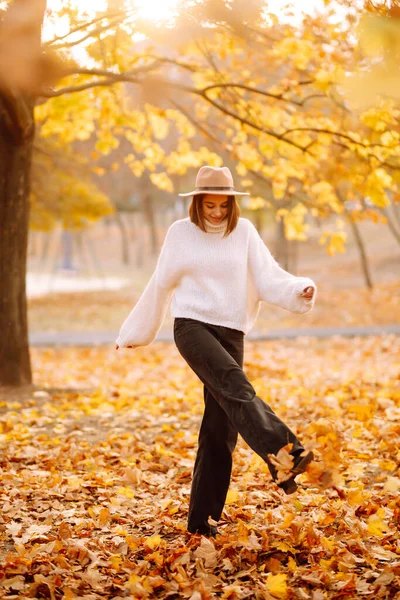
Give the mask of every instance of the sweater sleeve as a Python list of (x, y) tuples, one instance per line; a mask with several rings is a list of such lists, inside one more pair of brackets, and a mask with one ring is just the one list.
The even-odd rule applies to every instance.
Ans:
[(126, 318), (121, 327), (115, 343), (120, 347), (135, 346), (146, 346), (153, 342), (164, 320), (177, 283), (178, 275), (177, 263), (178, 253), (177, 239), (175, 233), (175, 223), (173, 223), (167, 232), (157, 263), (155, 270), (136, 304)]
[[(249, 220), (250, 224), (249, 255), (249, 267), (259, 295), (259, 299), (271, 304), (278, 306), (295, 313), (308, 313), (313, 307), (315, 302), (317, 290), (316, 285), (311, 278), (294, 276), (280, 267), (263, 241), (254, 225)], [(314, 287), (314, 293), (312, 299), (308, 300), (298, 295), (301, 292), (308, 286)]]

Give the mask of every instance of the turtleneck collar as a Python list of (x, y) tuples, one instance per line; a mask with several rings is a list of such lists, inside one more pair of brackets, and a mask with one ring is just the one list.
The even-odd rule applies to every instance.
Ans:
[(227, 218), (223, 219), (224, 220), (220, 223), (216, 224), (212, 223), (209, 221), (204, 217), (204, 221), (207, 233), (216, 233), (225, 232), (227, 225)]

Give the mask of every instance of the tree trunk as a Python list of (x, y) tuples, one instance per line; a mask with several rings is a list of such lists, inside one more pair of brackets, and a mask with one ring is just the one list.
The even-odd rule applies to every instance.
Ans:
[(121, 214), (118, 210), (115, 214), (115, 219), (120, 231), (121, 237), (122, 260), (123, 264), (128, 265), (130, 264), (129, 240), (127, 229)]
[(30, 112), (32, 126), (27, 137), (13, 136), (10, 131), (7, 113), (0, 95), (0, 222), (1, 226), (0, 247), (0, 279), (1, 283), (0, 304), (0, 385), (22, 385), (32, 383), (28, 338), (26, 283), (27, 252), (30, 205), (29, 201), (33, 132), (33, 107), (26, 105)]
[(142, 204), (144, 211), (145, 217), (148, 224), (150, 230), (151, 246), (151, 251), (153, 255), (157, 254), (159, 249), (158, 247), (158, 243), (156, 225), (154, 210), (152, 194), (145, 191), (142, 196)]
[(386, 218), (388, 227), (392, 234), (395, 238), (398, 243), (400, 244), (400, 228), (398, 232), (397, 229), (389, 210), (389, 207), (385, 207), (387, 208), (382, 209), (382, 212)]
[(393, 212), (398, 225), (400, 228), (400, 203), (393, 202), (395, 203), (392, 204), (393, 208)]
[[(142, 211), (135, 211), (129, 214), (129, 238), (133, 246), (133, 250), (135, 258), (135, 266), (138, 268), (142, 268), (144, 261), (144, 256), (142, 240), (141, 229), (140, 225), (142, 221)], [(139, 225), (137, 225), (137, 220), (139, 221)]]
[(289, 271), (290, 267), (289, 246), (289, 241), (285, 235), (285, 231), (284, 222), (282, 218), (277, 222), (276, 232), (275, 253), (275, 258), (282, 268)]
[(352, 229), (353, 234), (355, 239), (358, 250), (359, 250), (360, 260), (365, 282), (368, 288), (373, 288), (373, 285), (369, 267), (368, 260), (365, 249), (364, 243), (361, 236), (359, 229), (356, 223), (348, 212), (345, 213)]
[(294, 239), (295, 240), (288, 240), (289, 248), (289, 263), (290, 271), (293, 275), (297, 275), (298, 269), (298, 254), (299, 246), (300, 242), (298, 240)]
[(64, 228), (62, 232), (62, 257), (60, 267), (63, 270), (70, 271), (74, 271), (76, 270), (73, 264), (73, 233), (67, 229)]
[(45, 236), (43, 240), (42, 249), (41, 247), (40, 262), (41, 264), (45, 264), (47, 261), (49, 255), (50, 239), (50, 233), (44, 233)]
[(144, 258), (145, 254), (144, 249), (144, 240), (143, 229), (141, 226), (143, 219), (143, 215), (142, 211), (138, 211), (133, 214), (135, 235), (135, 243), (134, 247), (135, 255), (135, 266), (139, 269), (143, 267), (144, 263)]
[[(0, 224), (1, 229), (0, 242), (0, 385), (23, 385), (32, 383), (28, 336), (26, 284), (27, 255), (30, 205), (30, 184), (33, 142), (35, 131), (33, 89), (38, 89), (45, 79), (41, 42), (41, 32), (46, 6), (46, 0), (15, 0), (3, 11), (0, 22), (2, 42), (2, 52), (9, 56), (9, 70), (0, 74)], [(23, 71), (18, 71), (19, 62), (29, 63), (33, 77), (29, 80), (24, 79)]]
[(255, 217), (255, 226), (260, 235), (262, 234), (262, 212), (260, 209), (256, 209), (254, 213)]
[(85, 270), (88, 276), (90, 270), (89, 267), (89, 262), (88, 262), (84, 246), (84, 238), (83, 236), (87, 233), (81, 230), (77, 230), (75, 234), (76, 247), (79, 255), (79, 269), (82, 270), (82, 265)]
[(37, 232), (36, 232), (31, 231), (28, 237), (28, 252), (27, 250), (28, 259), (36, 259), (38, 254), (38, 236)]

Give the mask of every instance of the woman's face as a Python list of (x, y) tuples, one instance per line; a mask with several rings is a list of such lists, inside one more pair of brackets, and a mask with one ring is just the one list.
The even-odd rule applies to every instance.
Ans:
[(229, 199), (227, 195), (207, 194), (203, 197), (202, 204), (202, 208), (204, 217), (212, 223), (219, 223), (227, 216), (228, 212), (229, 203)]

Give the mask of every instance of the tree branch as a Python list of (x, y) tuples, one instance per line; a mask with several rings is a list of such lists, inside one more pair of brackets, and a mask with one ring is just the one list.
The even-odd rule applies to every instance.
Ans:
[(148, 72), (154, 69), (154, 62), (152, 65), (142, 66), (123, 73), (114, 73), (105, 69), (88, 69), (82, 68), (65, 70), (66, 75), (80, 74), (83, 75), (97, 75), (104, 78), (90, 81), (90, 82), (75, 86), (73, 85), (64, 87), (57, 90), (53, 90), (49, 89), (38, 92), (38, 96), (48, 98), (57, 97), (64, 94), (80, 92), (94, 87), (107, 86), (117, 82), (125, 82), (137, 84), (141, 82), (132, 76)]
[(176, 60), (156, 56), (148, 54), (135, 58), (135, 62), (141, 59), (151, 59), (154, 61), (149, 65), (145, 65), (131, 69), (122, 73), (113, 72), (106, 69), (90, 68), (71, 68), (64, 71), (66, 75), (80, 74), (85, 75), (97, 75), (107, 77), (117, 75), (130, 75), (148, 71), (156, 68), (158, 64), (169, 63), (187, 70), (194, 72), (199, 68), (197, 67), (186, 63), (182, 63)]
[(118, 12), (112, 17), (103, 16), (86, 25), (79, 26), (73, 30), (72, 30), (63, 36), (60, 36), (59, 40), (68, 37), (74, 33), (91, 25), (106, 18), (108, 18), (110, 22), (104, 25), (99, 25), (94, 29), (88, 32), (77, 40), (60, 44), (56, 44), (56, 38), (45, 44), (46, 45), (52, 45), (52, 49), (57, 50), (65, 48), (70, 48), (80, 44), (90, 38), (98, 35), (104, 31), (111, 29), (124, 22), (130, 22), (126, 18), (130, 11), (125, 11), (118, 16)]
[(70, 36), (71, 35), (89, 27), (105, 19), (112, 19), (121, 16), (126, 13), (120, 11), (110, 15), (104, 15), (97, 17), (91, 21), (86, 22), (71, 29), (65, 34), (61, 36), (57, 36), (46, 42), (42, 44), (45, 46), (49, 46)]
[(46, 91), (40, 92), (40, 97), (50, 98), (57, 97), (66, 94), (74, 93), (97, 87), (109, 86), (115, 83), (119, 82), (140, 83), (139, 81), (133, 79), (125, 78), (103, 78), (105, 79), (96, 80), (83, 84), (76, 86), (69, 86), (52, 91)]
[(169, 99), (169, 102), (189, 120), (194, 126), (196, 128), (208, 139), (215, 143), (220, 147), (224, 147), (225, 142), (222, 141), (213, 134), (206, 129), (205, 125), (201, 124), (193, 117), (188, 113), (188, 111), (172, 99)]
[(363, 142), (356, 140), (347, 134), (337, 131), (333, 131), (325, 129), (321, 129), (310, 127), (299, 127), (295, 128), (289, 129), (282, 133), (280, 137), (283, 139), (287, 134), (298, 131), (303, 131), (328, 134), (335, 135), (342, 138), (349, 140), (350, 142), (366, 148), (375, 147), (382, 147), (387, 148), (382, 144), (378, 143), (364, 144)]
[(258, 131), (271, 136), (288, 144), (302, 151), (303, 152), (307, 152), (306, 148), (303, 147), (289, 140), (281, 139), (281, 136), (270, 130), (267, 130), (246, 119), (239, 116), (208, 97), (204, 94), (202, 90), (192, 89), (190, 92), (201, 97), (205, 99), (209, 103), (222, 113), (227, 115), (247, 126)]
[(285, 102), (294, 104), (299, 106), (303, 106), (305, 102), (315, 97), (326, 98), (325, 94), (314, 94), (305, 98), (301, 101), (297, 101), (293, 99), (285, 98), (283, 93), (279, 94), (275, 94), (252, 87), (244, 84), (236, 83), (221, 83), (219, 84), (213, 84), (203, 88), (202, 92), (206, 93), (210, 90), (218, 88), (236, 88), (245, 90), (255, 94), (264, 96), (276, 100), (280, 100)]
[[(157, 84), (161, 87), (170, 88), (176, 91), (182, 91), (202, 98), (219, 112), (257, 131), (270, 136), (280, 141), (288, 144), (303, 152), (308, 153), (314, 141), (310, 142), (305, 146), (300, 145), (285, 137), (291, 133), (299, 131), (328, 134), (348, 141), (363, 148), (386, 147), (382, 144), (374, 143), (369, 145), (355, 139), (351, 136), (342, 132), (312, 127), (300, 127), (289, 129), (281, 134), (265, 128), (251, 120), (240, 115), (212, 99), (207, 94), (208, 90), (219, 87), (230, 89), (242, 88), (262, 95), (271, 96), (275, 99), (296, 103), (296, 101), (287, 100), (280, 95), (271, 95), (267, 92), (241, 84), (234, 84), (224, 83), (209, 85), (202, 89), (198, 89), (185, 85), (154, 77), (146, 83)], [(137, 76), (150, 71), (156, 68), (157, 57), (152, 64), (136, 68), (124, 73), (114, 73), (104, 69), (71, 69), (70, 74), (97, 75), (104, 78), (75, 86), (69, 86), (55, 90), (45, 90), (39, 95), (47, 98), (60, 96), (67, 93), (73, 93), (96, 87), (112, 85), (113, 83), (122, 82), (132, 83), (138, 85), (144, 82), (136, 77)], [(380, 164), (396, 170), (400, 167), (383, 161), (372, 155)], [(334, 144), (339, 145), (340, 141), (332, 140)], [(347, 145), (342, 144), (347, 150), (352, 151)], [(165, 60), (170, 63), (170, 58)], [(176, 65), (176, 61), (171, 61)]]
[(103, 32), (113, 28), (124, 21), (124, 19), (120, 19), (113, 23), (98, 27), (77, 40), (69, 42), (65, 42), (64, 44), (60, 44), (53, 47), (54, 50), (58, 50), (67, 48), (71, 48), (81, 44), (88, 39), (93, 37), (97, 37)]

